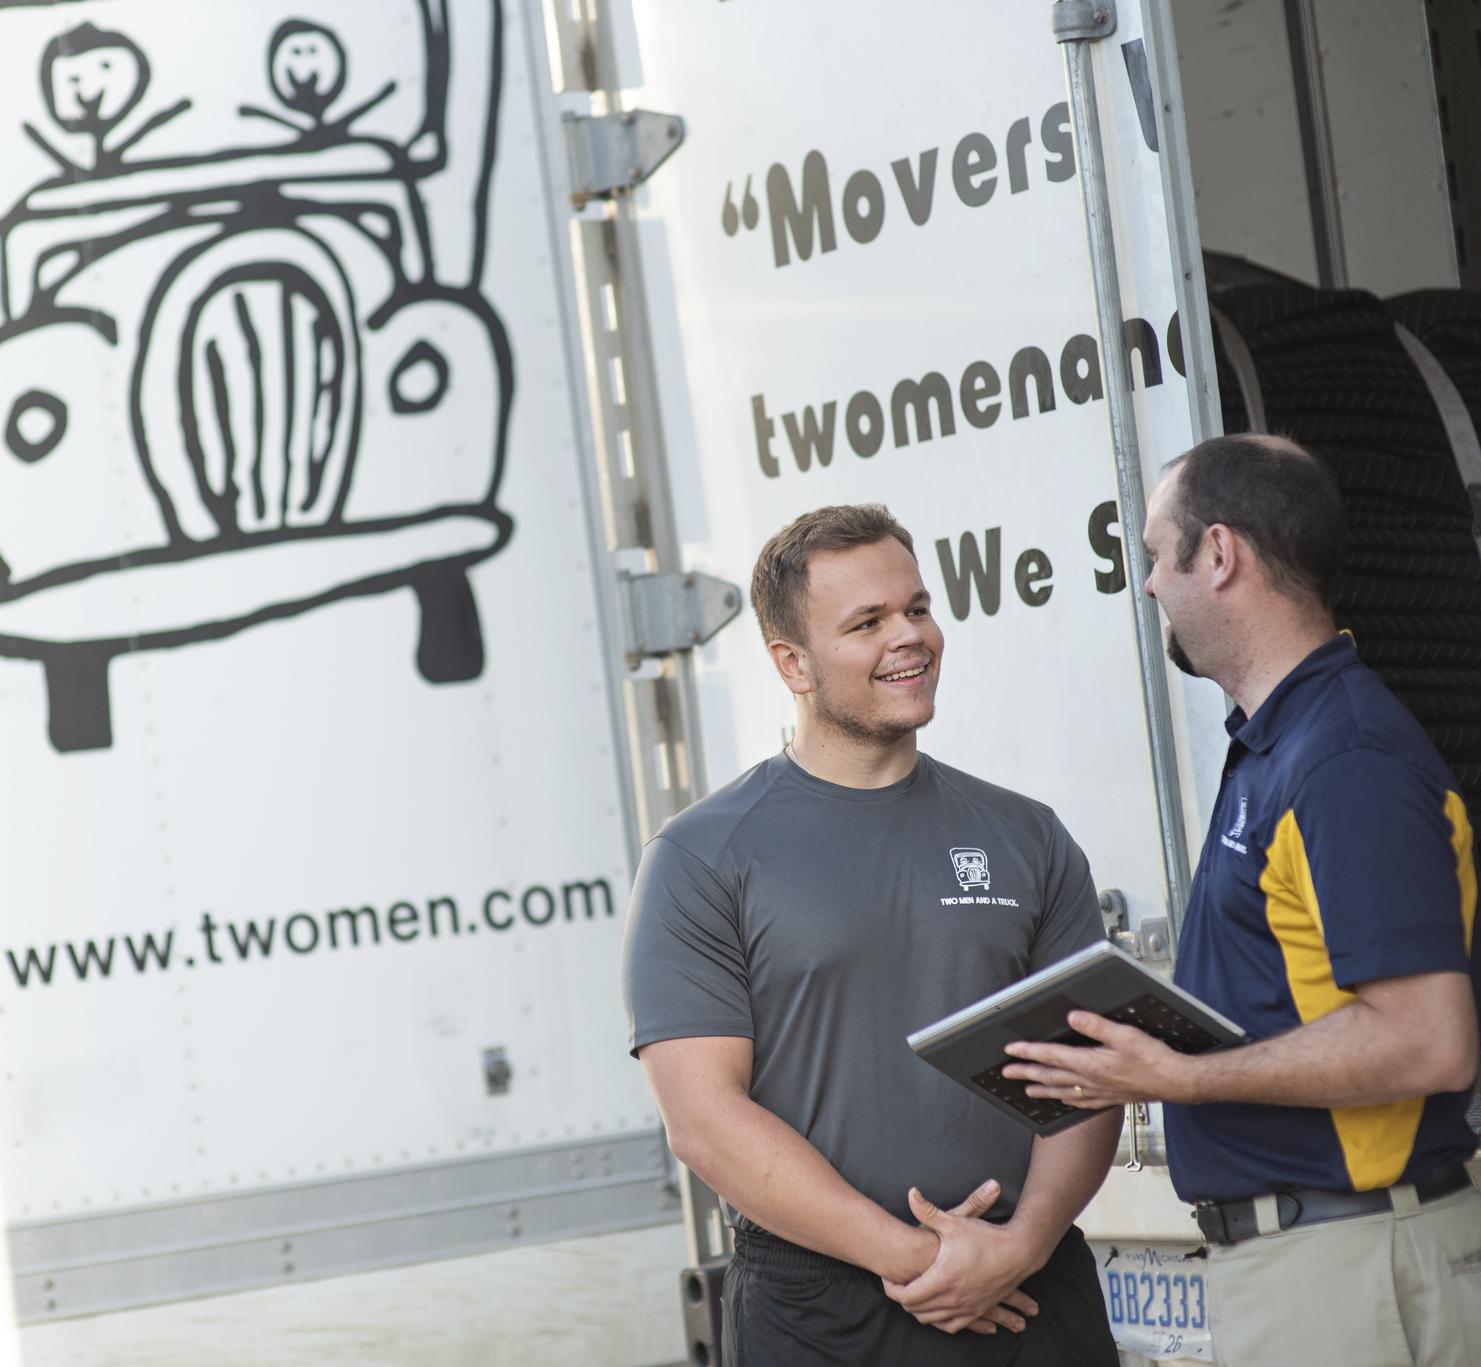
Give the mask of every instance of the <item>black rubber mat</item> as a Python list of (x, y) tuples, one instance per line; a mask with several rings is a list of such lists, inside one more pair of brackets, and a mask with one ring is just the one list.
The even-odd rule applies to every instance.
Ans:
[[(1249, 347), (1258, 377), (1268, 428), (1299, 441), (1330, 467), (1341, 491), (1349, 520), (1349, 544), (1336, 605), (1338, 622), (1353, 632), (1361, 655), (1409, 706), (1448, 761), (1473, 813), (1481, 812), (1481, 560), (1474, 537), (1471, 506), (1434, 399), (1392, 327), (1396, 316), (1426, 344), (1451, 376), (1481, 426), (1481, 295), (1431, 290), (1386, 303), (1364, 291), (1321, 291), (1292, 281), (1274, 280), (1213, 290), (1211, 297)], [(1240, 387), (1215, 331), (1216, 353), (1226, 432), (1249, 430)]]

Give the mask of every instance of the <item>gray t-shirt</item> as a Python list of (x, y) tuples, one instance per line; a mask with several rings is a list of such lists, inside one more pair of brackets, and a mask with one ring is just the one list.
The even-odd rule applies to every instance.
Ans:
[(1010, 1207), (1020, 1192), (1031, 1146), (1030, 1132), (913, 1055), (906, 1035), (1104, 936), (1087, 860), (1050, 808), (922, 756), (909, 777), (882, 789), (852, 789), (817, 779), (780, 753), (675, 817), (646, 847), (638, 870), (624, 942), (622, 972), (632, 1050), (671, 1037), (740, 1036), (754, 1040), (751, 1098), (805, 1136), (850, 1184), (898, 1216), (908, 1218), (906, 1193), (913, 1184), (944, 1208), (953, 1205), (989, 1176), (999, 1179)]

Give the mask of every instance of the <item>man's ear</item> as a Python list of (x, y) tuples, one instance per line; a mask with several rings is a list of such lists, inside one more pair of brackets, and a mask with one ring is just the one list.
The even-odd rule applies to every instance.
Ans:
[(794, 695), (800, 696), (811, 692), (813, 688), (805, 652), (801, 646), (785, 639), (779, 638), (768, 642), (768, 649), (775, 667), (783, 682)]
[(1248, 568), (1246, 562), (1251, 553), (1249, 545), (1225, 524), (1216, 523), (1209, 526), (1205, 535), (1206, 553), (1209, 557), (1212, 574), (1210, 585), (1216, 590), (1228, 587), (1240, 571)]

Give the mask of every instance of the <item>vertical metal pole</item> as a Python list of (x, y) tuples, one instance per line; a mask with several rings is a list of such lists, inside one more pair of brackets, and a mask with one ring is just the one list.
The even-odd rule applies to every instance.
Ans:
[(1115, 30), (1114, 0), (1091, 4), (1081, 0), (1058, 0), (1054, 7), (1054, 33), (1064, 50), (1080, 183), (1088, 236), (1117, 481), (1119, 511), (1132, 604), (1162, 848), (1167, 909), (1175, 935), (1180, 931), (1190, 883), (1189, 858), (1160, 625), (1156, 606), (1141, 589), (1148, 573), (1142, 539), (1146, 502), (1135, 417), (1121, 297), (1090, 44)]
[(1313, 0), (1285, 0), (1286, 21), (1319, 281), (1322, 288), (1343, 289), (1348, 286), (1348, 270), (1338, 202), (1335, 168)]
[[(601, 219), (580, 221), (578, 260), (587, 329), (585, 341), (602, 476), (609, 548), (617, 555), (642, 558), (646, 570), (678, 570), (683, 568), (679, 534), (669, 486), (658, 387), (647, 317), (637, 217), (631, 193), (618, 190), (605, 202)], [(667, 818), (706, 793), (692, 658), (681, 652), (624, 684), (628, 739), (638, 812), (636, 839), (646, 842)], [(568, 91), (590, 91), (594, 108), (613, 113), (621, 111), (621, 83), (610, 0), (541, 0), (552, 29), (557, 36), (563, 86)], [(675, 1166), (691, 1260), (695, 1264), (730, 1253), (720, 1198), (682, 1164)]]

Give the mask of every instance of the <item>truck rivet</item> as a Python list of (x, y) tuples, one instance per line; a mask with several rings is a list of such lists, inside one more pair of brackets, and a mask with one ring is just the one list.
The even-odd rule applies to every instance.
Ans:
[(511, 1087), (513, 1070), (506, 1048), (502, 1046), (483, 1049), (482, 1062), (486, 1094), (490, 1096), (498, 1096), (507, 1094)]

